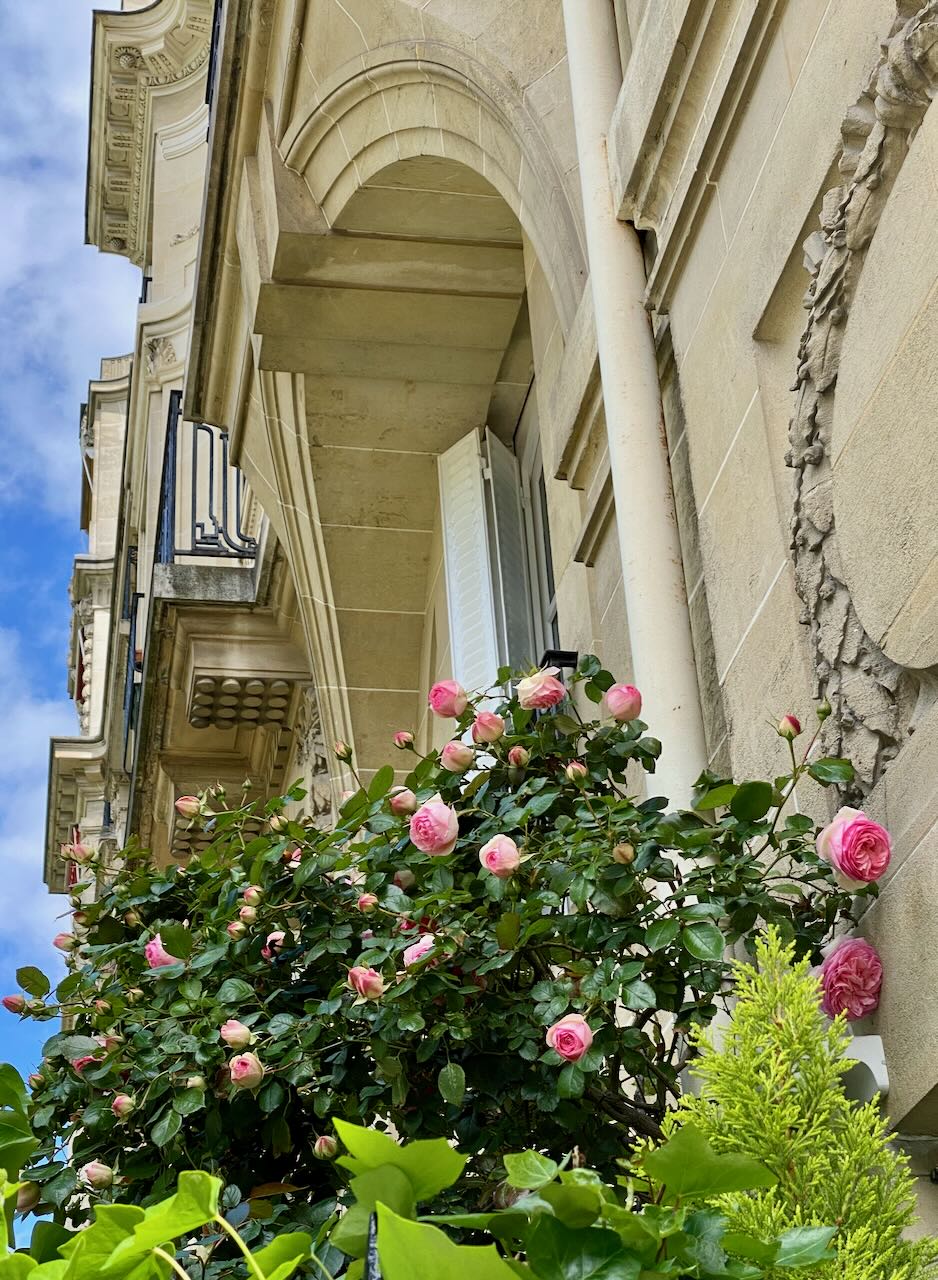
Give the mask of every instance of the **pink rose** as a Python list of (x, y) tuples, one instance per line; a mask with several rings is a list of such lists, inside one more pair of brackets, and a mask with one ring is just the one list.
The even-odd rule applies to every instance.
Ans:
[(161, 936), (158, 932), (145, 946), (144, 951), (150, 969), (181, 963), (180, 959), (166, 951), (162, 944)]
[(404, 816), (414, 813), (418, 806), (418, 801), (413, 791), (404, 787), (394, 788), (389, 797), (389, 802), (392, 812), (398, 816)]
[(45, 1083), (45, 1078), (38, 1072), (29, 1075), (27, 1082), (32, 1090), (37, 1090), (43, 1087)]
[(97, 1189), (105, 1189), (111, 1186), (114, 1177), (113, 1168), (97, 1161), (92, 1161), (81, 1167), (80, 1176), (90, 1187)]
[(367, 914), (373, 912), (377, 906), (379, 901), (378, 897), (372, 893), (365, 893), (360, 895), (357, 901), (357, 906), (360, 911)]
[(482, 865), (500, 879), (510, 878), (518, 868), (520, 864), (520, 855), (516, 844), (512, 839), (504, 835), (495, 835), (480, 849), (479, 858)]
[(238, 1089), (254, 1089), (261, 1083), (265, 1074), (265, 1069), (255, 1053), (244, 1053), (236, 1056), (229, 1061), (229, 1071), (231, 1082)]
[(640, 692), (635, 686), (628, 684), (615, 684), (606, 691), (605, 698), (606, 706), (609, 713), (616, 721), (623, 723), (636, 719), (640, 715), (642, 706), (642, 697)]
[(69, 1061), (76, 1073), (81, 1074), (86, 1066), (91, 1063), (95, 1063), (100, 1060), (93, 1055), (85, 1055)]
[(546, 1034), (547, 1044), (566, 1060), (572, 1062), (579, 1060), (591, 1046), (593, 1039), (593, 1034), (584, 1016), (573, 1013), (565, 1016), (549, 1028)]
[(239, 909), (239, 918), (242, 923), (246, 925), (251, 925), (255, 923), (257, 919), (257, 911), (255, 907), (246, 905)]
[(588, 769), (582, 762), (576, 761), (571, 761), (566, 767), (564, 771), (567, 780), (578, 785), (584, 782), (588, 775)]
[(244, 1049), (254, 1041), (254, 1035), (246, 1025), (235, 1019), (228, 1019), (220, 1028), (219, 1034), (222, 1040), (230, 1047), (236, 1049)]
[(401, 868), (393, 875), (393, 883), (400, 889), (405, 892), (414, 886), (416, 878), (413, 872), (407, 868)]
[(863, 811), (844, 806), (819, 834), (816, 841), (817, 854), (832, 865), (837, 881), (846, 889), (857, 889), (878, 879), (888, 867), (891, 856), (891, 842), (888, 832), (881, 826), (867, 817)]
[(557, 705), (566, 695), (566, 689), (562, 682), (556, 678), (560, 672), (558, 667), (546, 667), (519, 681), (517, 688), (518, 701), (522, 708), (542, 710)]
[(441, 752), (440, 761), (443, 768), (455, 774), (462, 774), (471, 766), (474, 760), (474, 753), (471, 747), (459, 741), (451, 741), (444, 746)]
[(260, 886), (252, 885), (244, 890), (242, 896), (245, 903), (250, 906), (254, 907), (258, 906), (263, 899), (264, 895), (264, 891)]
[(822, 1011), (830, 1017), (835, 1017), (843, 1011), (850, 1020), (860, 1019), (878, 1008), (883, 976), (882, 964), (876, 949), (863, 938), (845, 938), (838, 941), (830, 951), (820, 967), (819, 976), (822, 987)]
[(364, 1000), (376, 1000), (384, 993), (385, 985), (381, 975), (374, 969), (364, 966), (355, 966), (348, 971), (347, 985), (359, 995)]
[(346, 742), (341, 740), (334, 743), (334, 754), (339, 761), (348, 762), (352, 760), (352, 751), (351, 746)]
[(196, 796), (183, 796), (176, 800), (175, 805), (176, 810), (182, 818), (189, 820), (193, 820), (200, 816), (202, 809), (202, 803)]
[(275, 833), (279, 833), (286, 830), (290, 820), (283, 814), (274, 814), (269, 818), (268, 823), (270, 830)]
[(477, 743), (494, 743), (502, 737), (505, 731), (505, 722), (503, 718), (495, 713), (483, 710), (478, 713), (471, 729), (472, 738)]
[(130, 1095), (121, 1093), (116, 1095), (112, 1101), (111, 1106), (112, 1112), (118, 1120), (124, 1120), (132, 1113), (136, 1105), (134, 1098)]
[(54, 947), (64, 952), (69, 952), (73, 950), (76, 945), (76, 940), (71, 933), (60, 932), (54, 936), (52, 943)]
[(22, 1014), (26, 1007), (26, 1000), (24, 996), (20, 994), (12, 994), (3, 997), (1, 1002), (5, 1009), (14, 1014)]
[(316, 1158), (324, 1160), (329, 1160), (334, 1159), (338, 1152), (338, 1142), (332, 1135), (321, 1135), (316, 1140), (314, 1144), (313, 1153)]
[(41, 1189), (38, 1183), (32, 1182), (25, 1182), (18, 1188), (15, 1207), (17, 1213), (26, 1213), (31, 1211), (39, 1202), (41, 1198)]
[(436, 796), (422, 805), (411, 817), (409, 827), (410, 839), (419, 850), (432, 856), (443, 856), (452, 852), (458, 840), (458, 818), (455, 811)]
[(779, 736), (789, 741), (793, 741), (802, 731), (802, 727), (798, 718), (790, 714), (785, 714), (778, 723), (777, 730)]
[(270, 960), (283, 949), (284, 941), (286, 936), (284, 931), (275, 931), (267, 935), (266, 943), (261, 952), (263, 958)]
[(435, 936), (431, 933), (425, 933), (413, 944), (405, 949), (403, 953), (403, 961), (405, 968), (410, 968), (418, 964), (434, 949), (436, 941)]
[(396, 748), (400, 750), (406, 750), (413, 746), (414, 742), (414, 736), (412, 732), (402, 730), (396, 732), (393, 736), (393, 743)]
[(204, 1076), (194, 1075), (187, 1078), (186, 1083), (186, 1089), (204, 1090), (207, 1083)]
[(508, 751), (508, 760), (510, 765), (517, 768), (523, 768), (528, 765), (530, 758), (529, 752), (522, 745), (515, 745)]
[(61, 845), (61, 852), (64, 857), (72, 861), (81, 863), (87, 860), (94, 852), (90, 847), (80, 842), (74, 842)]
[(429, 693), (428, 702), (431, 710), (438, 716), (445, 718), (458, 718), (465, 711), (468, 704), (468, 700), (466, 692), (456, 680), (446, 680), (434, 684)]
[(235, 941), (239, 940), (245, 936), (247, 931), (245, 926), (240, 920), (230, 922), (226, 927), (227, 932), (231, 937)]

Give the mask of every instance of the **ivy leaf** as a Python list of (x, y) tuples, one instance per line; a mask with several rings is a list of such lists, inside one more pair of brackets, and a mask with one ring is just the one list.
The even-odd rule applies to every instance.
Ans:
[(808, 768), (809, 775), (823, 786), (834, 784), (843, 785), (848, 784), (854, 780), (855, 771), (853, 766), (849, 760), (841, 758), (822, 758), (810, 764)]
[(47, 995), (51, 988), (51, 984), (47, 977), (37, 968), (33, 966), (24, 966), (16, 970), (16, 980), (20, 987), (30, 995), (40, 999)]
[(744, 1155), (714, 1152), (701, 1131), (689, 1123), (680, 1128), (668, 1142), (645, 1155), (642, 1162), (645, 1170), (654, 1181), (665, 1186), (669, 1198), (686, 1197), (705, 1197), (732, 1192), (775, 1186), (778, 1180), (775, 1174), (758, 1161)]
[(553, 1181), (561, 1167), (555, 1161), (533, 1150), (528, 1150), (518, 1154), (504, 1156), (503, 1161), (506, 1171), (506, 1181), (512, 1188), (534, 1191)]
[(401, 1217), (381, 1203), (377, 1208), (379, 1222), (378, 1247), (381, 1272), (384, 1280), (439, 1280), (442, 1276), (450, 1280), (517, 1280), (516, 1273), (498, 1254), (494, 1245), (480, 1247), (456, 1245), (438, 1228)]
[(723, 934), (714, 924), (704, 921), (694, 921), (686, 926), (681, 932), (681, 940), (684, 947), (695, 958), (705, 961), (718, 961), (723, 958), (726, 944)]
[(777, 1267), (802, 1267), (832, 1259), (835, 1255), (827, 1248), (836, 1233), (836, 1227), (797, 1227), (785, 1232), (779, 1239), (777, 1252), (773, 1260), (773, 1265)]
[(457, 1106), (461, 1105), (465, 1094), (466, 1084), (465, 1072), (462, 1067), (454, 1063), (449, 1063), (440, 1070), (437, 1080), (439, 1091), (444, 1100), (452, 1105)]
[(527, 1257), (532, 1270), (539, 1280), (637, 1280), (643, 1267), (639, 1257), (624, 1249), (618, 1232), (603, 1228), (572, 1229), (548, 1214), (543, 1213), (538, 1216), (526, 1242)]
[(772, 804), (773, 798), (773, 788), (769, 783), (758, 781), (745, 783), (738, 788), (730, 803), (731, 814), (741, 821), (756, 821), (765, 816)]

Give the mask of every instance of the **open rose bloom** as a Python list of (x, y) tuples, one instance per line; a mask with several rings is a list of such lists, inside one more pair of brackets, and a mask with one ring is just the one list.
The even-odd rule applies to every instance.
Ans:
[(578, 1061), (589, 1049), (593, 1040), (593, 1034), (584, 1016), (577, 1014), (568, 1014), (549, 1028), (546, 1034), (546, 1043), (568, 1062)]
[(439, 796), (435, 796), (420, 807), (411, 817), (409, 827), (410, 839), (417, 849), (432, 856), (443, 856), (452, 852), (455, 847), (459, 833), (457, 814), (454, 809), (444, 803)]
[(818, 974), (822, 987), (822, 1011), (832, 1018), (844, 1012), (849, 1020), (858, 1020), (873, 1012), (878, 1007), (883, 976), (882, 964), (877, 950), (863, 938), (844, 938), (835, 943), (820, 967)]
[(465, 711), (468, 704), (468, 698), (465, 690), (456, 680), (447, 680), (435, 683), (428, 694), (428, 703), (432, 712), (441, 718), (458, 718)]
[(857, 889), (878, 879), (888, 868), (891, 857), (891, 841), (888, 833), (882, 826), (868, 818), (863, 811), (846, 806), (839, 810), (831, 822), (818, 835), (816, 845), (818, 855), (832, 866), (837, 880), (846, 889)]
[(519, 681), (517, 688), (517, 695), (520, 706), (525, 709), (543, 710), (557, 705), (566, 695), (566, 688), (558, 678), (559, 667), (547, 667)]
[(420, 937), (418, 941), (405, 949), (403, 953), (403, 961), (405, 968), (410, 968), (419, 963), (434, 950), (436, 939), (432, 933), (426, 933)]
[(156, 934), (146, 945), (144, 951), (149, 968), (156, 968), (181, 963), (180, 959), (169, 953), (163, 946), (160, 934)]

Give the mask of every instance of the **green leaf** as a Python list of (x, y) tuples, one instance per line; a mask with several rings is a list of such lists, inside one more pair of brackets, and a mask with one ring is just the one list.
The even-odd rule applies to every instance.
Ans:
[(586, 1079), (585, 1074), (576, 1063), (570, 1062), (565, 1065), (558, 1075), (556, 1089), (558, 1097), (566, 1099), (581, 1097), (584, 1091)]
[[(69, 1259), (67, 1274), (70, 1280), (99, 1280), (104, 1264), (121, 1244), (129, 1239), (135, 1227), (145, 1219), (144, 1211), (136, 1206), (100, 1204), (96, 1207), (94, 1224), (76, 1233), (61, 1249), (62, 1255)], [(111, 1276), (122, 1276), (127, 1272), (127, 1265), (111, 1270)]]
[(60, 1056), (70, 1060), (83, 1056), (99, 1052), (101, 1047), (98, 1041), (86, 1036), (76, 1034), (60, 1033), (47, 1040), (43, 1046), (43, 1056), (48, 1058)]
[(406, 1218), (414, 1217), (416, 1206), (414, 1188), (409, 1176), (399, 1168), (389, 1163), (368, 1170), (352, 1179), (351, 1186), (357, 1202), (339, 1220), (331, 1234), (330, 1241), (335, 1247), (354, 1257), (365, 1256), (370, 1216), (380, 1202)]
[(24, 966), (16, 970), (16, 980), (20, 987), (29, 994), (40, 999), (46, 996), (51, 989), (51, 984), (48, 978), (37, 968), (33, 966)]
[(779, 1267), (802, 1267), (829, 1260), (835, 1256), (828, 1247), (836, 1232), (836, 1227), (797, 1227), (785, 1232), (779, 1239), (777, 1252), (772, 1265)]
[(740, 1154), (714, 1152), (701, 1132), (693, 1125), (684, 1125), (662, 1146), (646, 1154), (643, 1159), (643, 1167), (653, 1180), (665, 1185), (669, 1197), (706, 1197), (731, 1192), (775, 1186), (777, 1182), (777, 1176), (758, 1161)]
[(258, 1105), (262, 1111), (269, 1114), (276, 1111), (282, 1104), (286, 1096), (286, 1092), (281, 1082), (277, 1080), (269, 1080), (261, 1089), (257, 1096)]
[(809, 775), (823, 786), (827, 786), (831, 784), (848, 784), (854, 780), (855, 771), (853, 766), (849, 760), (841, 758), (822, 758), (811, 763), (808, 768)]
[(731, 803), (739, 787), (733, 783), (726, 783), (705, 792), (694, 804), (693, 808), (698, 811), (705, 811), (723, 807)]
[(644, 941), (646, 946), (650, 951), (655, 952), (663, 949), (672, 943), (677, 937), (680, 927), (679, 922), (673, 918), (654, 921), (645, 931)]
[(583, 726), (572, 717), (562, 713), (553, 716), (551, 723), (559, 732), (565, 735), (575, 735), (580, 736), (583, 732)]
[(734, 1232), (725, 1235), (722, 1242), (725, 1249), (728, 1253), (762, 1264), (767, 1264), (772, 1262), (776, 1256), (778, 1249), (778, 1243), (767, 1244), (746, 1233)]
[(455, 1106), (460, 1106), (465, 1095), (466, 1083), (465, 1073), (462, 1067), (454, 1063), (449, 1063), (439, 1071), (437, 1082), (440, 1094), (445, 1101)]
[(481, 1247), (456, 1245), (438, 1228), (422, 1223), (413, 1222), (399, 1216), (384, 1205), (379, 1205), (378, 1251), (383, 1280), (462, 1280), (516, 1280), (515, 1272), (498, 1254), (494, 1245)]
[(392, 766), (386, 765), (378, 769), (368, 786), (367, 793), (369, 801), (373, 802), (382, 798), (387, 794), (394, 782), (394, 770)]
[(565, 1185), (548, 1184), (539, 1189), (538, 1195), (552, 1207), (556, 1217), (567, 1226), (575, 1228), (588, 1227), (594, 1223), (599, 1214), (602, 1203), (602, 1197), (598, 1186), (569, 1184)]
[(137, 1222), (130, 1236), (117, 1245), (101, 1272), (101, 1277), (119, 1276), (128, 1261), (181, 1236), (190, 1234), (213, 1220), (218, 1215), (218, 1201), (223, 1185), (220, 1179), (201, 1172), (184, 1172), (179, 1175), (178, 1188), (174, 1196), (147, 1209), (142, 1221)]
[(150, 1135), (153, 1142), (157, 1147), (163, 1146), (172, 1140), (181, 1129), (181, 1119), (177, 1111), (170, 1109), (164, 1113), (160, 1119), (153, 1125), (150, 1131)]
[(416, 1141), (402, 1147), (386, 1134), (336, 1119), (335, 1126), (340, 1138), (350, 1155), (341, 1157), (338, 1162), (356, 1174), (389, 1163), (404, 1171), (412, 1181), (417, 1200), (428, 1200), (457, 1181), (468, 1159), (454, 1150), (445, 1138)]
[(38, 1220), (34, 1224), (30, 1241), (30, 1255), (38, 1262), (58, 1261), (59, 1257), (59, 1248), (71, 1239), (73, 1233), (60, 1224), (46, 1220)]
[(573, 1229), (547, 1214), (540, 1214), (527, 1238), (527, 1257), (532, 1270), (539, 1280), (637, 1280), (642, 1269), (640, 1257), (624, 1249), (619, 1235), (614, 1231), (602, 1228)]
[(172, 1104), (173, 1110), (181, 1116), (189, 1115), (202, 1109), (205, 1104), (205, 1095), (201, 1089), (192, 1088), (183, 1091), (175, 1097)]
[(521, 915), (516, 912), (506, 912), (500, 918), (496, 926), (496, 939), (501, 950), (506, 951), (512, 950), (516, 947), (520, 933), (521, 923)]
[(681, 941), (686, 950), (696, 958), (705, 961), (718, 961), (723, 958), (726, 944), (723, 934), (714, 924), (702, 920), (692, 922), (681, 930)]
[(181, 960), (187, 960), (191, 955), (194, 948), (194, 940), (191, 931), (181, 924), (168, 924), (159, 928), (160, 935), (163, 946), (169, 954)]
[(247, 1001), (256, 1002), (256, 990), (245, 981), (239, 978), (228, 978), (220, 985), (216, 998), (221, 1004), (235, 1004), (240, 1005)]
[(730, 803), (730, 809), (733, 815), (741, 821), (755, 821), (763, 817), (772, 805), (773, 791), (771, 784), (763, 781), (755, 781), (742, 784), (737, 790)]
[(34, 1275), (38, 1265), (34, 1259), (25, 1254), (15, 1253), (0, 1259), (0, 1280), (19, 1280), (32, 1274)]
[(279, 1236), (264, 1248), (253, 1254), (255, 1264), (267, 1280), (287, 1280), (302, 1262), (309, 1258), (312, 1247), (312, 1238), (304, 1232), (290, 1232)]
[(635, 1011), (641, 1011), (656, 1006), (657, 999), (654, 989), (646, 982), (639, 980), (634, 980), (623, 986), (621, 993), (622, 1001), (626, 1008)]
[(560, 1166), (553, 1160), (533, 1150), (527, 1150), (522, 1153), (504, 1156), (503, 1161), (506, 1171), (506, 1180), (510, 1186), (518, 1189), (535, 1191), (553, 1181), (559, 1171)]

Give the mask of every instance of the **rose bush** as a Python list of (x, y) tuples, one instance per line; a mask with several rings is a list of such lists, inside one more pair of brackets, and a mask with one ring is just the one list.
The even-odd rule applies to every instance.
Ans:
[[(131, 845), (115, 869), (87, 857), (82, 872), (98, 882), (95, 902), (74, 901), (85, 919), (70, 936), (69, 974), (54, 990), (35, 968), (20, 971), (28, 1017), (67, 1017), (67, 1029), (51, 1037), (32, 1087), (31, 1121), (40, 1143), (27, 1175), (42, 1188), (42, 1201), (81, 1222), (90, 1208), (78, 1170), (95, 1161), (114, 1171), (105, 1196), (144, 1204), (169, 1192), (180, 1167), (196, 1164), (227, 1179), (229, 1201), (250, 1203), (249, 1234), (309, 1223), (336, 1186), (334, 1167), (324, 1157), (336, 1118), (370, 1124), (380, 1115), (406, 1137), (455, 1139), (485, 1164), (537, 1137), (558, 1160), (576, 1144), (596, 1168), (607, 1172), (635, 1136), (655, 1136), (691, 1049), (687, 1031), (712, 1019), (729, 988), (728, 949), (768, 922), (814, 963), (856, 914), (856, 897), (838, 883), (811, 819), (783, 808), (795, 785), (809, 775), (822, 785), (850, 782), (850, 765), (794, 751), (797, 735), (772, 739), (788, 756), (788, 769), (770, 782), (701, 777), (693, 810), (669, 813), (666, 798), (634, 796), (642, 770), (652, 774), (661, 748), (641, 721), (620, 719), (641, 697), (586, 657), (564, 687), (553, 670), (525, 676), (511, 698), (492, 690), (471, 697), (453, 681), (435, 687), (430, 706), (464, 747), (480, 721), (485, 733), (465, 775), (444, 768), (436, 751), (421, 758), (405, 729), (394, 740), (414, 766), (404, 778), (383, 767), (345, 801), (330, 831), (292, 819), (283, 810), (303, 792), (223, 811), (218, 794), (187, 798), (186, 812), (212, 832), (209, 847), (185, 867), (155, 867), (146, 852)], [(397, 780), (414, 802), (395, 804)]]

